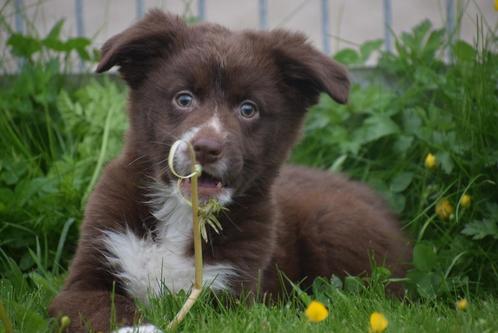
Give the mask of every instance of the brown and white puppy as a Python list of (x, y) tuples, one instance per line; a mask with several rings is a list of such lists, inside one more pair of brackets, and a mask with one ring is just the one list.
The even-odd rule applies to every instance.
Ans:
[[(303, 35), (279, 30), (268, 32), (242, 31), (234, 32), (214, 24), (201, 24), (190, 27), (177, 17), (156, 10), (150, 12), (144, 19), (105, 43), (97, 72), (104, 72), (116, 65), (130, 88), (129, 107), (130, 124), (123, 153), (107, 167), (87, 206), (79, 245), (64, 288), (50, 306), (50, 315), (69, 315), (72, 320), (71, 333), (89, 329), (109, 331), (112, 291), (115, 287), (114, 303), (118, 323), (131, 326), (137, 318), (133, 299), (145, 300), (150, 295), (157, 295), (167, 289), (173, 292), (191, 287), (194, 278), (191, 209), (181, 198), (167, 163), (167, 156), (172, 143), (179, 138), (191, 142), (204, 171), (200, 181), (200, 193), (203, 198), (217, 198), (228, 209), (218, 217), (224, 228), (221, 234), (211, 234), (209, 243), (204, 246), (204, 280), (213, 290), (227, 290), (237, 295), (244, 291), (278, 294), (279, 286), (277, 268), (291, 280), (309, 283), (317, 276), (369, 274), (371, 254), (397, 274), (402, 276), (409, 251), (395, 218), (378, 195), (363, 185), (329, 173), (300, 167), (282, 166), (299, 134), (306, 109), (317, 101), (320, 92), (325, 92), (339, 103), (347, 102), (349, 82), (345, 69), (312, 47)], [(187, 172), (190, 167), (185, 149), (181, 149), (175, 161), (176, 168)], [(141, 332), (154, 331), (153, 326), (142, 326)], [(188, 196), (188, 187), (181, 189)]]

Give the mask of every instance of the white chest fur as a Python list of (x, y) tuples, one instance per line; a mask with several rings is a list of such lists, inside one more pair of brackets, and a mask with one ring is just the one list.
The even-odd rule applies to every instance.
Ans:
[[(119, 232), (111, 231), (105, 231), (103, 242), (109, 254), (105, 256), (113, 270), (114, 275), (120, 279), (128, 293), (134, 297), (145, 301), (149, 295), (159, 295), (165, 291), (176, 292), (190, 289), (194, 280), (194, 262), (193, 257), (186, 254), (192, 239), (192, 213), (191, 208), (179, 195), (175, 186), (156, 185), (154, 194), (151, 198), (150, 204), (155, 210), (153, 214), (159, 221), (154, 241), (150, 235), (144, 238), (140, 238), (129, 230)], [(203, 276), (204, 284), (215, 290), (229, 289), (228, 284), (230, 277), (236, 274), (233, 266), (228, 263), (220, 263), (212, 265), (204, 265)]]

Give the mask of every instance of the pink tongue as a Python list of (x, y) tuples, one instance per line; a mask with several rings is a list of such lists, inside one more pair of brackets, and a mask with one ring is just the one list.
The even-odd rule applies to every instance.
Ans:
[(206, 178), (201, 176), (199, 179), (199, 186), (208, 187), (216, 187), (218, 181), (215, 180), (211, 178)]

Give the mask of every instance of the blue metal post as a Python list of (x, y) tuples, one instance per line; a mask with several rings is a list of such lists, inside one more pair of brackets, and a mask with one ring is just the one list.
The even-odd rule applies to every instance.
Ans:
[(206, 4), (205, 0), (198, 0), (198, 18), (200, 21), (204, 21), (206, 18)]
[(136, 16), (137, 20), (141, 19), (144, 15), (145, 13), (145, 9), (144, 0), (136, 0)]
[[(75, 8), (76, 26), (76, 30), (77, 36), (82, 37), (85, 35), (85, 29), (83, 15), (83, 0), (75, 0)], [(83, 59), (80, 59), (80, 64), (79, 68), (82, 73), (84, 69), (84, 64)]]
[[(16, 0), (15, 3), (15, 24), (16, 32), (21, 34), (24, 33), (24, 21), (22, 15), (23, 4), (22, 0)], [(23, 59), (18, 59), (17, 62), (17, 66), (19, 71), (20, 71), (24, 64), (24, 63)]]
[(261, 30), (265, 30), (268, 29), (268, 1), (266, 0), (259, 0), (259, 27)]
[(322, 0), (321, 2), (322, 20), (322, 34), (323, 50), (328, 56), (331, 52), (331, 49), (329, 36), (330, 30), (329, 6), (329, 0)]
[(81, 37), (85, 35), (85, 31), (83, 15), (83, 0), (75, 0), (75, 7), (76, 27), (76, 31), (77, 35)]
[(449, 47), (447, 51), (447, 55), (449, 60), (451, 61), (452, 59), (452, 53), (451, 49), (456, 31), (455, 30), (455, 7), (454, 0), (446, 0), (446, 27), (448, 39), (448, 43)]
[(391, 0), (384, 0), (383, 2), (384, 20), (384, 37), (385, 51), (391, 53), (392, 51), (392, 7)]
[(450, 36), (454, 35), (455, 23), (455, 11), (454, 0), (446, 0), (446, 5), (447, 27), (447, 31)]
[(17, 32), (20, 33), (24, 33), (24, 23), (22, 15), (23, 1), (21, 0), (16, 0), (15, 3), (15, 27)]

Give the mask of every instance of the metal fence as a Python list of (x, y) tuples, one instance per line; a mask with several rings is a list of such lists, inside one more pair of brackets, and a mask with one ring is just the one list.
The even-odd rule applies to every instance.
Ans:
[[(330, 40), (331, 40), (330, 31), (330, 0), (320, 0), (321, 4), (320, 9), (322, 50), (329, 55), (332, 52)], [(393, 21), (392, 0), (383, 0), (383, 18), (385, 51), (392, 52), (393, 49), (392, 40), (393, 31), (392, 26)], [(85, 0), (74, 0), (76, 28), (76, 34), (79, 36), (85, 36), (85, 26), (84, 22), (85, 8)], [(453, 36), (455, 25), (455, 0), (445, 0), (446, 4), (446, 26), (449, 37)], [(259, 28), (264, 30), (269, 28), (268, 13), (269, 0), (253, 0), (258, 2)], [(16, 10), (15, 19), (15, 26), (18, 32), (23, 32), (24, 28), (23, 17), (21, 13), (23, 6), (23, 0), (15, 0), (15, 6)], [(196, 15), (198, 20), (202, 21), (206, 20), (206, 2), (209, 0), (196, 0)], [(135, 0), (135, 9), (137, 18), (141, 18), (145, 13), (145, 0)]]

